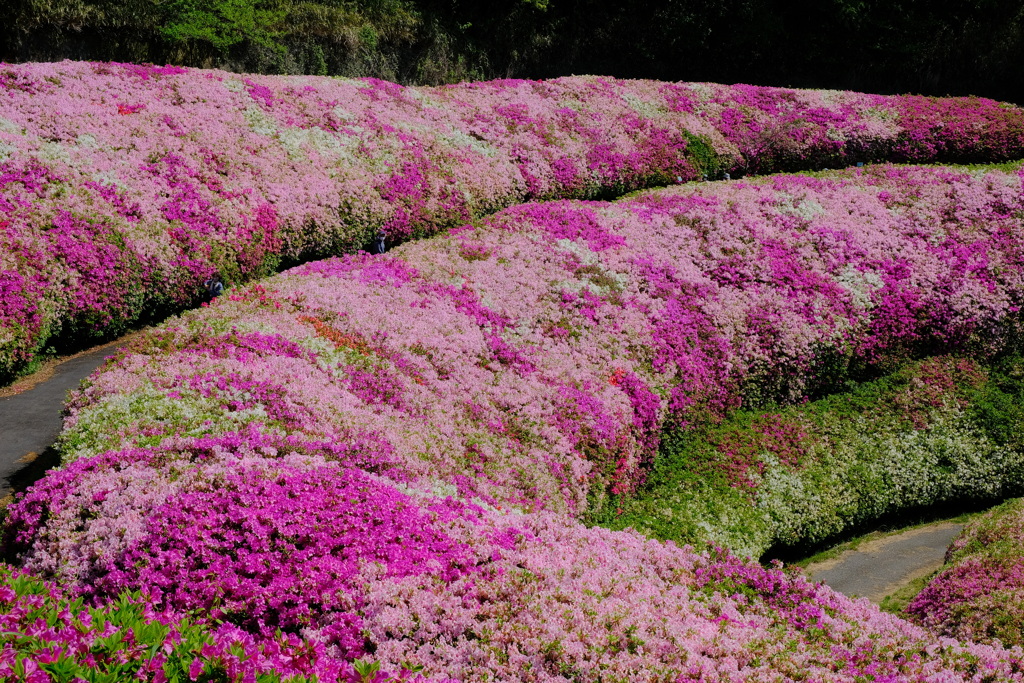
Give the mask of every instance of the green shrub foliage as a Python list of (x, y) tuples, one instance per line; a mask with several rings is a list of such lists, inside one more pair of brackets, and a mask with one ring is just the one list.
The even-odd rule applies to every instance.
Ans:
[(938, 356), (910, 363), (886, 376), (848, 385), (848, 389), (801, 405), (738, 410), (721, 422), (668, 431), (646, 487), (602, 522), (617, 528), (634, 527), (658, 537), (694, 543), (709, 541), (757, 556), (774, 547), (811, 545), (878, 519), (916, 509), (997, 500), (1024, 491), (1024, 357), (1017, 355), (986, 364), (964, 357)]

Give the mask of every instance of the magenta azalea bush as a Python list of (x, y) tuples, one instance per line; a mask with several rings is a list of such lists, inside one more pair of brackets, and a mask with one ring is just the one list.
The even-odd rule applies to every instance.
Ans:
[[(65, 461), (10, 506), (3, 528), (5, 549), (23, 568), (99, 605), (138, 590), (153, 607), (248, 635), (261, 653), (283, 641), (316, 646), (318, 666), (366, 665), (464, 681), (679, 680), (1012, 680), (1024, 677), (1022, 650), (959, 643), (725, 550), (709, 552), (582, 524), (637, 493), (656, 462), (663, 429), (714, 424), (741, 406), (794, 402), (840, 384), (860, 369), (885, 368), (937, 350), (996, 355), (1016, 344), (1022, 296), (1022, 177), (1015, 173), (879, 166), (832, 174), (701, 184), (640, 194), (616, 202), (554, 201), (521, 205), (381, 256), (354, 255), (307, 264), (248, 287), (232, 289), (212, 305), (169, 321), (121, 353), (74, 395), (60, 444)], [(784, 447), (801, 442), (800, 430), (770, 418), (757, 428), (779, 445), (778, 472), (801, 466)], [(708, 539), (718, 537), (725, 518), (705, 520)], [(762, 474), (755, 467), (742, 473), (756, 486)]]
[(342, 683), (382, 683), (400, 681), (442, 681), (451, 679), (427, 679), (403, 669), (397, 673), (384, 673), (377, 662), (346, 663), (324, 656), (324, 646), (314, 642), (282, 637), (257, 645), (251, 636), (226, 624), (212, 631), (170, 612), (156, 612), (138, 595), (124, 595), (105, 607), (88, 607), (81, 598), (70, 598), (53, 585), (0, 564), (0, 676), (4, 680), (43, 683), (54, 681), (118, 681), (137, 680), (164, 683), (175, 681), (216, 681), (225, 680), (276, 683), (283, 680), (299, 683), (330, 680)]
[(110, 333), (149, 315), (182, 308), (197, 299), (201, 283), (215, 272), (235, 283), (273, 272), (280, 264), (358, 249), (382, 231), (391, 243), (438, 232), (523, 200), (560, 197), (584, 198), (712, 175), (848, 165), (856, 161), (994, 161), (1024, 156), (1024, 117), (1018, 108), (978, 98), (887, 97), (843, 92), (630, 81), (581, 76), (545, 82), (507, 81), (412, 89), (371, 79), (253, 76), (171, 67), (65, 62), (0, 66), (0, 373), (10, 375), (51, 338)]
[(947, 550), (946, 565), (908, 606), (907, 612), (915, 621), (940, 634), (974, 641), (1014, 646), (1024, 645), (1024, 629), (1021, 611), (1024, 600), (1024, 524), (1024, 499), (1015, 499), (996, 508), (968, 524)]

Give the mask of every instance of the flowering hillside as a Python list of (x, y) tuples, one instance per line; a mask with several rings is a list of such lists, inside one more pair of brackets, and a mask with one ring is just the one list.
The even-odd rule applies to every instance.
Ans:
[[(372, 434), (396, 452), (410, 474), (436, 476), (507, 504), (582, 514), (600, 504), (603, 494), (634, 491), (654, 457), (666, 415), (678, 427), (722, 417), (737, 406), (791, 401), (844, 384), (851, 371), (900, 363), (918, 353), (957, 349), (996, 354), (1017, 340), (1017, 312), (1024, 297), (1024, 234), (1015, 213), (1024, 210), (1020, 175), (881, 166), (818, 178), (794, 176), (657, 191), (614, 203), (540, 202), (505, 210), (476, 228), (459, 228), (438, 239), (406, 245), (383, 257), (362, 255), (304, 265), (258, 288), (244, 291), (164, 333), (163, 347), (180, 353), (130, 356), (73, 402), (62, 445), (67, 459), (217, 428), (234, 430), (254, 421), (350, 444), (354, 434)], [(264, 371), (254, 359), (269, 355), (273, 362)], [(222, 402), (239, 391), (249, 398)]]
[(848, 165), (856, 161), (993, 161), (1024, 156), (1024, 115), (1020, 109), (985, 99), (901, 97), (704, 84), (680, 84), (581, 77), (542, 82), (504, 81), (433, 88), (405, 88), (381, 81), (301, 77), (248, 76), (183, 68), (66, 62), (57, 64), (0, 65), (0, 375), (8, 376), (54, 337), (79, 338), (114, 332), (139, 319), (196, 302), (201, 283), (216, 271), (233, 283), (268, 274), (284, 263), (356, 250), (384, 231), (391, 243), (437, 232), (526, 199), (595, 196), (720, 174)]
[(971, 522), (953, 542), (947, 552), (945, 567), (913, 601), (907, 611), (915, 620), (944, 635), (1009, 646), (1024, 646), (1024, 631), (1021, 611), (1024, 599), (1024, 500), (1016, 499), (990, 511), (984, 516)]
[[(424, 674), (464, 680), (766, 680), (802, 676), (815, 680), (972, 680), (1021, 678), (1021, 653), (939, 639), (872, 607), (723, 551), (707, 554), (625, 532), (581, 525), (642, 494), (665, 427), (701, 429), (732, 418), (739, 407), (793, 402), (842, 385), (864, 371), (887, 370), (923, 353), (966, 351), (985, 359), (1015, 345), (1024, 290), (1023, 179), (1015, 173), (876, 166), (819, 176), (784, 176), (659, 190), (615, 202), (555, 201), (522, 205), (381, 256), (359, 255), (319, 261), (228, 293), (212, 305), (170, 321), (122, 353), (73, 398), (60, 446), (66, 460), (11, 506), (4, 528), (5, 549), (28, 570), (100, 603), (131, 589), (147, 592), (155, 608), (234, 625), (272, 651), (281, 633), (319, 645), (328, 661), (376, 660), (389, 670), (422, 666)], [(797, 480), (802, 462), (781, 446), (801, 443), (792, 424), (770, 420), (763, 425), (778, 463), (723, 458), (721, 473), (740, 486), (761, 486), (768, 470)], [(932, 373), (969, 384), (975, 368), (940, 359)], [(703, 520), (707, 538), (724, 537), (725, 516)]]

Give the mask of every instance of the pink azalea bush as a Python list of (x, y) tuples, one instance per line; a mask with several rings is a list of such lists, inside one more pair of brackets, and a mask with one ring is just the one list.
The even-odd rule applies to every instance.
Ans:
[[(224, 622), (267, 652), (279, 641), (314, 644), (321, 667), (368, 661), (461, 680), (775, 680), (803, 676), (816, 680), (1012, 680), (1022, 678), (1022, 652), (947, 640), (785, 573), (721, 551), (709, 553), (580, 523), (636, 493), (655, 461), (664, 425), (712, 425), (743, 405), (796, 401), (843, 381), (859, 367), (881, 367), (942, 348), (995, 355), (1014, 343), (1023, 288), (1019, 214), (1024, 196), (1018, 174), (881, 166), (822, 176), (787, 176), (648, 192), (612, 203), (565, 201), (526, 204), (381, 256), (355, 255), (312, 263), (226, 294), (211, 305), (172, 320), (118, 355), (73, 398), (60, 444), (66, 461), (11, 505), (3, 528), (5, 548), (25, 568), (101, 605), (127, 590), (140, 590), (156, 608)], [(769, 419), (760, 428), (782, 451), (801, 440), (800, 430)]]
[(171, 67), (67, 62), (0, 66), (0, 373), (10, 374), (57, 334), (65, 338), (116, 331), (135, 321), (195, 302), (202, 282), (216, 271), (233, 283), (265, 275), (284, 263), (359, 249), (383, 231), (391, 242), (431, 234), (526, 199), (591, 196), (695, 179), (729, 169), (734, 173), (844, 165), (869, 160), (990, 161), (1021, 157), (1024, 121), (1018, 108), (978, 98), (937, 99), (705, 84), (678, 84), (579, 77), (544, 82), (502, 81), (431, 88), (405, 88), (381, 81), (306, 77), (251, 76)]
[[(250, 624), (251, 612), (231, 612), (239, 579), (304, 569), (293, 549), (303, 538), (302, 523), (311, 506), (296, 506), (275, 512), (280, 531), (263, 540), (245, 534), (245, 524), (259, 524), (272, 513), (230, 503), (218, 513), (235, 519), (220, 528), (221, 539), (197, 517), (193, 552), (205, 559), (234, 544), (191, 589), (222, 596), (193, 611), (200, 619), (212, 608), (226, 622), (216, 631), (249, 644), (241, 664), (255, 673), (320, 675), (349, 670), (351, 657), (463, 681), (502, 680), (544, 681), (591, 680), (768, 680), (805, 675), (824, 681), (870, 676), (900, 680), (1014, 680), (1024, 677), (1023, 653), (939, 639), (862, 601), (853, 601), (792, 575), (720, 552), (708, 556), (626, 532), (589, 529), (561, 515), (505, 513), (420, 492), (409, 493), (421, 506), (407, 506), (399, 515), (432, 517), (421, 535), (410, 534), (396, 550), (403, 555), (430, 553), (440, 532), (456, 543), (459, 569), (447, 572), (437, 562), (417, 572), (391, 572), (395, 558), (379, 555), (392, 539), (371, 519), (363, 520), (363, 538), (335, 559), (342, 577), (348, 573), (345, 556), (363, 558), (349, 590), (327, 591), (329, 574), (318, 572), (279, 593), (266, 591), (245, 601), (302, 599), (318, 607), (327, 595), (359, 611), (348, 620), (341, 611), (317, 613), (303, 626), (285, 624), (284, 632)], [(52, 519), (103, 519), (113, 543), (133, 548), (130, 559), (170, 584), (186, 578), (196, 581), (199, 562), (185, 557), (185, 567), (160, 561), (170, 543), (161, 539), (154, 548), (131, 540), (148, 534), (130, 524), (131, 517), (147, 516), (151, 530), (170, 506), (152, 501), (153, 492), (171, 486), (166, 504), (205, 491), (214, 472), (291, 471), (339, 471), (325, 462), (298, 464), (304, 456), (253, 456), (242, 442), (199, 455), (213, 445), (176, 443), (172, 449), (109, 454), (71, 464), (62, 482), (51, 481), (49, 491), (66, 497), (50, 499)], [(147, 600), (158, 610), (202, 599), (149, 589)], [(167, 470), (153, 470), (148, 482), (139, 480), (147, 460), (163, 460)], [(102, 583), (126, 568), (117, 560), (94, 576)], [(286, 476), (274, 482), (286, 491), (297, 479)], [(174, 473), (203, 471), (185, 484)], [(295, 498), (309, 497), (302, 485), (290, 488)], [(112, 597), (100, 587), (90, 590), (94, 598)], [(278, 544), (278, 552), (260, 552), (266, 542)], [(32, 643), (20, 643), (21, 652), (33, 652)], [(320, 541), (336, 531), (321, 527)], [(350, 636), (358, 619), (358, 645)]]
[(938, 98), (918, 96), (883, 97), (836, 91), (801, 91), (744, 85), (682, 84), (671, 94), (674, 110), (698, 112), (737, 147), (742, 158), (737, 170), (760, 173), (847, 165), (852, 161), (884, 160), (918, 163), (934, 161), (964, 162), (979, 161), (997, 149), (1006, 159), (1021, 157), (1021, 126), (1012, 106), (981, 98)]
[(1024, 501), (1017, 499), (1001, 505), (968, 524), (947, 550), (946, 565), (906, 609), (912, 619), (939, 634), (981, 642), (1017, 646), (1024, 645), (1024, 630), (1021, 609), (1024, 604), (1024, 523)]

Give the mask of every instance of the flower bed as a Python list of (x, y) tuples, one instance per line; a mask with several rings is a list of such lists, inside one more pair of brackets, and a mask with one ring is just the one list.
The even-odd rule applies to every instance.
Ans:
[(913, 620), (939, 634), (981, 642), (1015, 646), (1024, 645), (1021, 611), (1024, 599), (1024, 500), (1016, 499), (1000, 506), (968, 524), (947, 550), (945, 567), (908, 606), (907, 611)]
[(720, 419), (736, 407), (790, 402), (837, 387), (866, 369), (894, 366), (915, 355), (953, 349), (984, 355), (999, 353), (1017, 340), (1022, 281), (1021, 179), (1013, 174), (879, 167), (823, 178), (796, 176), (655, 192), (611, 204), (552, 202), (507, 209), (478, 229), (456, 229), (444, 238), (403, 246), (396, 256), (358, 256), (309, 264), (255, 288), (239, 291), (162, 332), (162, 354), (130, 354), (72, 403), (61, 446), (67, 459), (125, 447), (154, 445), (166, 437), (236, 430), (253, 423), (377, 454), (386, 448), (393, 467), (411, 477), (432, 476), (499, 503), (585, 514), (606, 505), (605, 495), (633, 492), (654, 458), (664, 420), (680, 429)]
[[(113, 578), (130, 586), (156, 570), (173, 587), (188, 579), (196, 593), (145, 586), (154, 605), (226, 620), (217, 638), (238, 640), (225, 672), (235, 681), (243, 675), (352, 672), (351, 659), (463, 681), (508, 680), (536, 681), (597, 680), (673, 681), (719, 679), (766, 681), (803, 675), (830, 682), (861, 676), (963, 680), (1024, 678), (1020, 652), (941, 640), (862, 601), (853, 601), (794, 576), (719, 552), (708, 556), (626, 532), (590, 529), (550, 513), (515, 514), (417, 492), (389, 495), (405, 500), (398, 514), (429, 521), (401, 538), (367, 519), (347, 519), (345, 526), (363, 525), (355, 547), (327, 557), (319, 552), (328, 546), (304, 546), (320, 557), (315, 570), (294, 583), (275, 579), (256, 594), (235, 590), (270, 571), (304, 569), (301, 543), (344, 535), (346, 529), (307, 526), (308, 514), (345, 514), (345, 505), (327, 511), (307, 504), (312, 493), (293, 472), (316, 473), (321, 480), (352, 475), (351, 470), (309, 455), (254, 455), (253, 450), (271, 451), (243, 437), (233, 441), (205, 439), (146, 452), (112, 453), (70, 465), (63, 481), (52, 480), (43, 488), (69, 496), (48, 511), (63, 520), (90, 510), (104, 516), (90, 531), (107, 528), (106, 559), (126, 558), (93, 575), (100, 582), (88, 591), (101, 602), (116, 595), (103, 589)], [(255, 488), (278, 487), (290, 504), (267, 514), (277, 498), (245, 500), (236, 481), (214, 482), (227, 471)], [(319, 608), (297, 621), (262, 622), (263, 610), (249, 611), (254, 601), (278, 609), (281, 604)], [(61, 631), (40, 641), (17, 642), (8, 649), (45, 666), (51, 662), (47, 643), (61, 641)], [(194, 513), (198, 499), (219, 498), (219, 524), (212, 528)], [(185, 529), (164, 537), (160, 517), (171, 509), (185, 516)], [(190, 536), (191, 552), (180, 566), (167, 552), (181, 532)], [(455, 565), (438, 562), (437, 538), (457, 549)], [(262, 538), (251, 533), (270, 516), (282, 520), (276, 531)], [(195, 660), (175, 652), (164, 668), (196, 667)], [(224, 666), (214, 647), (203, 647), (201, 665)], [(338, 581), (349, 559), (362, 559), (350, 581)], [(401, 555), (428, 558), (424, 566), (410, 572)], [(317, 489), (315, 495), (350, 495), (346, 490)], [(210, 562), (205, 577), (193, 573), (204, 561)], [(389, 546), (402, 549), (398, 557), (383, 552)], [(343, 605), (324, 606), (324, 595)], [(149, 547), (154, 530), (161, 542)], [(119, 555), (111, 545), (131, 549)]]
[(81, 598), (69, 598), (56, 587), (0, 564), (0, 675), (4, 680), (43, 683), (54, 681), (195, 681), (226, 680), (276, 683), (284, 679), (297, 683), (327, 679), (341, 683), (382, 683), (401, 680), (428, 682), (426, 678), (404, 671), (389, 676), (368, 661), (359, 667), (325, 657), (323, 644), (280, 637), (257, 646), (250, 635), (227, 625), (212, 631), (168, 612), (157, 613), (138, 596), (125, 594), (106, 607), (88, 607)]
[[(10, 508), (4, 542), (27, 569), (102, 602), (126, 590), (146, 590), (156, 607), (224, 620), (267, 644), (281, 632), (323, 645), (325, 662), (374, 658), (393, 671), (405, 665), (462, 680), (678, 680), (710, 678), (847, 680), (852, 677), (1020, 677), (1020, 653), (935, 639), (913, 626), (768, 567), (578, 523), (615, 509), (642, 485), (657, 455), (663, 425), (701, 429), (727, 418), (739, 407), (791, 402), (939, 348), (996, 356), (1015, 343), (1022, 296), (1021, 176), (881, 166), (818, 177), (792, 176), (649, 192), (613, 203), (559, 201), (524, 205), (381, 256), (355, 255), (301, 266), (256, 285), (230, 290), (214, 304), (168, 322), (96, 374), (72, 402), (60, 445), (65, 461)], [(778, 418), (754, 424), (785, 471), (799, 468), (806, 429)], [(947, 384), (970, 385), (980, 370), (936, 360), (920, 398), (922, 421)], [(746, 464), (724, 472), (757, 485), (760, 472)], [(738, 456), (750, 449), (722, 438)]]
[(54, 336), (69, 338), (116, 332), (142, 317), (195, 303), (202, 283), (215, 271), (235, 283), (273, 272), (281, 263), (359, 249), (383, 230), (392, 242), (434, 233), (525, 199), (594, 196), (719, 174), (843, 165), (872, 160), (993, 161), (1024, 156), (1021, 109), (981, 99), (937, 99), (703, 84), (677, 84), (582, 77), (542, 82), (504, 81), (433, 88), (406, 88), (375, 80), (253, 76), (166, 67), (63, 62), (58, 64), (0, 65), (0, 374), (9, 375)]
[(983, 365), (966, 357), (940, 356), (914, 362), (885, 377), (860, 383), (847, 391), (799, 405), (735, 411), (720, 423), (695, 429), (668, 429), (657, 464), (642, 493), (623, 503), (619, 515), (605, 514), (601, 521), (612, 528), (635, 528), (652, 537), (697, 541), (704, 538), (750, 555), (809, 547), (845, 532), (906, 511), (987, 501), (993, 503), (1024, 490), (1024, 448), (1010, 426), (1020, 422), (1024, 388), (1011, 378), (1024, 371), (1019, 355)]
[[(550, 203), (507, 210), (481, 230), (460, 231), (438, 242), (402, 247), (403, 258), (357, 257), (313, 264), (276, 280), (277, 294), (258, 289), (232, 295), (228, 317), (209, 310), (161, 343), (176, 355), (134, 356), (103, 376), (77, 404), (62, 440), (66, 458), (158, 442), (166, 436), (233, 430), (255, 421), (332, 443), (363, 444), (372, 453), (386, 447), (410, 476), (433, 476), (506, 504), (586, 514), (608, 506), (605, 495), (633, 492), (654, 458), (667, 409), (677, 430), (723, 416), (736, 406), (788, 400), (841, 385), (859, 368), (899, 363), (909, 355), (946, 347), (993, 354), (1013, 342), (1021, 293), (1018, 225), (1012, 217), (1020, 203), (1019, 178), (999, 173), (976, 178), (948, 171), (881, 168), (830, 179), (795, 177), (648, 195), (610, 205)], [(956, 212), (967, 227), (960, 233), (941, 217)]]

